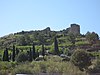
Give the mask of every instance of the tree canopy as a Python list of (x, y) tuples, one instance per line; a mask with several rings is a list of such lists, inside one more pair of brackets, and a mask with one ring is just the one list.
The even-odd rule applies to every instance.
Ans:
[(71, 59), (72, 63), (76, 66), (78, 66), (79, 69), (83, 71), (88, 68), (89, 65), (90, 67), (91, 63), (91, 59), (90, 54), (83, 50), (77, 50), (72, 54)]
[(88, 43), (95, 44), (99, 39), (99, 37), (97, 33), (94, 32), (90, 33), (92, 32), (87, 32), (86, 35), (86, 39), (90, 42)]

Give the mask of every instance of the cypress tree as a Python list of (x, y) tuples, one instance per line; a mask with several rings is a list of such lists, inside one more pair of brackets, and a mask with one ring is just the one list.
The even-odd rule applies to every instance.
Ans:
[(8, 49), (6, 47), (6, 50), (4, 50), (3, 59), (3, 61), (9, 61)]
[(59, 51), (57, 38), (55, 36), (54, 41), (54, 54), (59, 55)]
[(15, 61), (15, 46), (13, 44), (13, 50), (12, 57), (12, 61)]
[(9, 56), (9, 60), (12, 60), (12, 54), (10, 52)]
[(42, 43), (42, 55), (44, 59), (45, 54), (44, 45)]
[(36, 57), (39, 57), (39, 53), (37, 49)]
[(33, 56), (33, 60), (34, 59), (36, 58), (35, 47), (34, 42), (32, 46), (33, 51), (33, 55), (32, 53)]
[(30, 47), (29, 56), (29, 61), (32, 61), (32, 52)]
[(16, 49), (16, 55), (20, 54), (19, 53), (19, 51), (17, 47)]

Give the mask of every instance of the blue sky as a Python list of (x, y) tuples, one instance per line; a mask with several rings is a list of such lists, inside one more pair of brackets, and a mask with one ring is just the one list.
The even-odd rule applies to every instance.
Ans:
[(0, 0), (0, 37), (8, 34), (18, 32), (24, 30), (26, 31), (31, 30), (41, 30), (47, 28), (45, 27), (50, 27), (52, 31), (53, 30), (60, 30), (65, 29), (71, 26), (70, 25), (70, 24), (75, 23), (80, 25), (81, 27), (81, 33), (84, 34), (88, 31), (92, 32), (93, 31), (99, 34), (100, 35), (100, 16), (100, 0)]

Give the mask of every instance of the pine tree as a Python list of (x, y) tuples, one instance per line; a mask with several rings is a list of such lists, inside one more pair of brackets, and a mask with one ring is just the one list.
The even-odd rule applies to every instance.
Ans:
[(15, 46), (13, 44), (13, 50), (12, 57), (12, 61), (15, 61)]
[(9, 61), (8, 49), (6, 47), (6, 50), (4, 50), (3, 59), (3, 61)]
[(59, 55), (59, 51), (57, 38), (55, 36), (54, 41), (54, 53), (57, 55)]
[(36, 58), (35, 47), (34, 42), (32, 47), (33, 51), (33, 55), (32, 53), (33, 56), (33, 60), (34, 59)]

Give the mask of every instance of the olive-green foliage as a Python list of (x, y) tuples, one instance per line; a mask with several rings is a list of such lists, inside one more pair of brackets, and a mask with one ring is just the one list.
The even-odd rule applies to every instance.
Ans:
[(64, 38), (59, 38), (58, 40), (60, 45), (61, 44), (66, 43), (66, 39)]
[(20, 50), (27, 50), (31, 48), (33, 46), (27, 46), (29, 45), (25, 46), (15, 46)]
[(24, 34), (16, 37), (18, 38), (16, 40), (18, 45), (27, 46), (25, 45), (30, 45), (31, 41), (30, 36), (28, 34)]
[(21, 74), (34, 74), (32, 72), (32, 68), (27, 65), (29, 64), (22, 64), (18, 66), (17, 65), (17, 69), (16, 67), (12, 72), (12, 75)]
[(45, 38), (44, 33), (43, 35), (42, 33), (38, 35), (37, 38), (39, 42), (39, 44), (46, 44), (46, 36)]
[(86, 38), (91, 44), (95, 44), (97, 40), (98, 42), (99, 38), (99, 37), (97, 33), (94, 32), (90, 33), (92, 32), (87, 32), (86, 34)]
[(74, 45), (78, 45), (77, 46), (89, 44), (88, 41), (79, 41), (74, 43), (76, 44)]
[(54, 74), (57, 73), (61, 75), (65, 75), (63, 74), (67, 75), (65, 74), (74, 75), (81, 75), (79, 74), (84, 75), (86, 75), (86, 73), (80, 71), (79, 69), (69, 62), (62, 62), (48, 61), (42, 61), (38, 62), (34, 61), (30, 63), (25, 63), (20, 65), (13, 70), (13, 74), (18, 73), (26, 73), (31, 74), (35, 75), (33, 74), (38, 75), (41, 73), (52, 74), (50, 73)]
[(18, 73), (24, 73), (25, 75), (25, 73), (29, 74), (38, 75), (41, 73), (45, 73), (50, 75), (56, 73), (60, 74), (61, 75), (67, 75), (65, 74), (74, 75), (86, 75), (86, 73), (85, 72), (81, 72), (79, 69), (69, 62), (64, 62), (60, 61), (63, 59), (58, 56), (51, 56), (49, 57), (45, 57), (49, 59), (46, 61), (42, 61), (36, 62), (38, 61), (26, 62), (20, 62), (22, 63), (14, 62), (0, 62), (0, 75), (8, 75), (8, 71), (11, 75), (14, 75)]
[(2, 59), (2, 54), (0, 52), (0, 62)]
[(46, 46), (45, 44), (45, 50), (50, 50), (52, 45), (48, 45)]
[(43, 51), (42, 50), (41, 46), (36, 46), (36, 53), (38, 51), (39, 52)]
[(69, 34), (68, 39), (72, 44), (75, 44), (75, 35), (73, 34)]
[(90, 52), (90, 55), (91, 53), (93, 57), (100, 58), (100, 52)]
[(63, 54), (68, 55), (69, 51), (69, 49), (68, 48), (64, 48), (63, 50)]
[(4, 62), (0, 62), (0, 70), (5, 70), (9, 68), (7, 65), (10, 63)]
[(71, 59), (72, 63), (76, 66), (78, 66), (80, 70), (84, 71), (84, 70), (89, 68), (87, 67), (91, 65), (91, 59), (90, 54), (83, 50), (77, 50), (72, 54)]
[(8, 75), (9, 74), (8, 70), (0, 70), (0, 75)]
[[(49, 46), (47, 50), (49, 50), (47, 51), (53, 54), (55, 54), (54, 46), (54, 42), (51, 46)], [(59, 48), (58, 54), (61, 54), (62, 52), (62, 48), (61, 47), (57, 47)], [(48, 47), (46, 46), (45, 46), (46, 48)]]
[[(5, 61), (2, 62), (1, 60), (0, 65), (0, 71), (3, 70), (1, 71), (6, 70), (12, 70), (17, 64), (17, 62), (3, 62)], [(0, 75), (1, 75), (1, 74), (0, 73)]]
[(17, 62), (24, 62), (28, 60), (28, 56), (26, 52), (23, 52), (19, 53), (16, 59)]
[(49, 52), (54, 54), (54, 46), (52, 45), (54, 45), (53, 43), (50, 47), (50, 48)]

